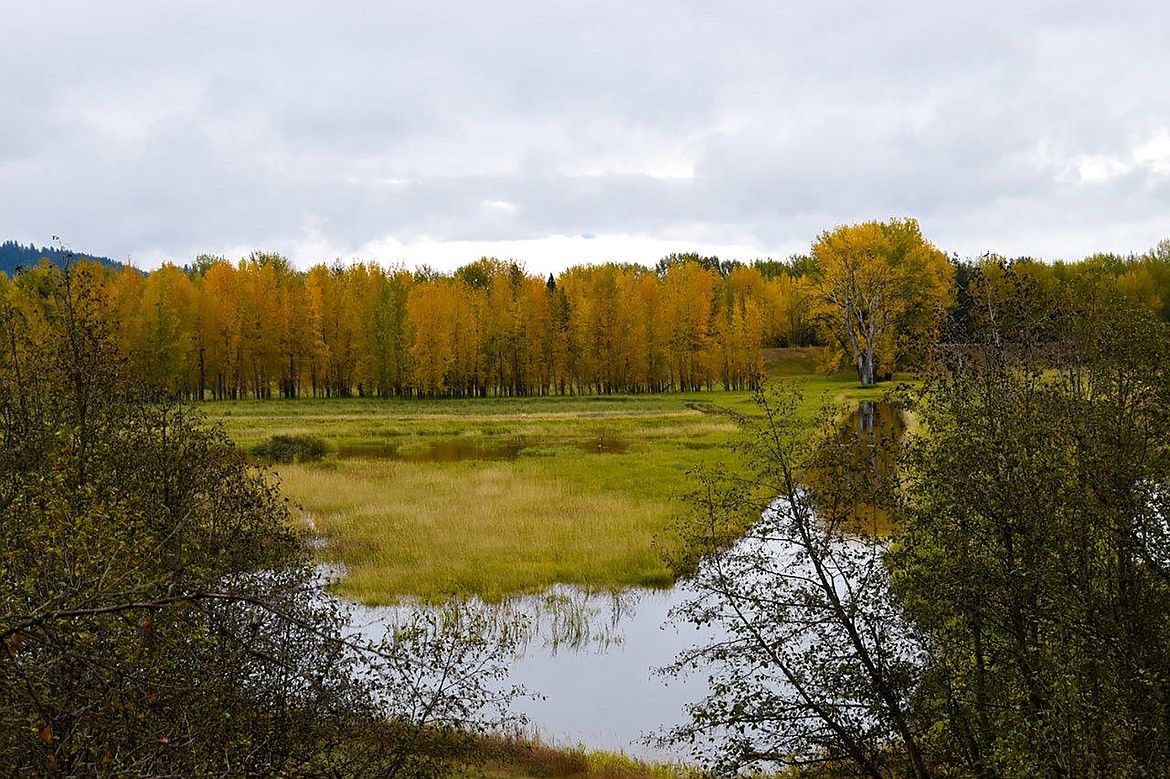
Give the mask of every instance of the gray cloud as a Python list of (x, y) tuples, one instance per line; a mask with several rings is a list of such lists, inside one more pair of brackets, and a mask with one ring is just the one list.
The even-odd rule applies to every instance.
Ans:
[(36, 3), (19, 0), (5, 8), (6, 45), (0, 48), (0, 95), (12, 117), (0, 125), (0, 236), (40, 242), (57, 233), (78, 249), (152, 261), (248, 247), (271, 247), (310, 261), (309, 251), (353, 252), (388, 243), (406, 248), (450, 242), (538, 242), (554, 236), (595, 235), (659, 240), (690, 240), (776, 253), (843, 222), (911, 214), (942, 248), (972, 255), (988, 249), (1053, 257), (1143, 249), (1170, 233), (1170, 96), (1162, 83), (1170, 68), (1170, 16), (1162, 3), (856, 3), (818, 4), (747, 2), (718, 7), (699, 2), (575, 3), (174, 2)]

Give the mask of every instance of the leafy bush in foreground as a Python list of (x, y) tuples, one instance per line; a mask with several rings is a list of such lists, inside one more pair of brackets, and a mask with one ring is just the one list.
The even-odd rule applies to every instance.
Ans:
[(0, 764), (3, 775), (98, 776), (440, 776), (464, 758), (458, 737), (502, 721), (511, 692), (499, 683), (507, 650), (487, 637), (481, 621), (415, 614), (378, 641), (348, 636), (345, 608), (323, 593), (321, 579), (289, 522), (287, 506), (268, 479), (217, 429), (208, 429), (189, 407), (145, 395), (117, 357), (116, 334), (107, 317), (111, 303), (98, 286), (74, 275), (94, 272), (89, 265), (76, 272), (46, 268), (9, 282), (0, 274)]

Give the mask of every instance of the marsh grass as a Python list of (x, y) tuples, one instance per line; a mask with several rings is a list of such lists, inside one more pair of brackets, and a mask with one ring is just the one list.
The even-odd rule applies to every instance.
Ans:
[(564, 779), (699, 779), (703, 774), (693, 767), (672, 763), (654, 763), (635, 759), (624, 754), (547, 744), (536, 735), (521, 734), (483, 736), (479, 738), (478, 750), (485, 763), (466, 775), (502, 779), (514, 779), (542, 777), (560, 777)]
[(522, 457), (512, 462), (419, 463), (383, 460), (332, 461), (325, 467), (304, 464), (284, 465), (279, 470), (284, 493), (314, 514), (318, 530), (326, 537), (326, 559), (344, 565), (348, 573), (337, 588), (341, 594), (373, 604), (390, 602), (403, 593), (434, 601), (453, 595), (476, 595), (491, 601), (512, 593), (540, 591), (557, 582), (590, 588), (667, 587), (674, 581), (663, 560), (661, 545), (671, 543), (666, 533), (674, 509), (672, 498), (680, 471), (693, 459), (693, 452), (671, 444), (641, 444), (639, 453), (592, 455), (573, 449), (556, 450), (551, 455)]
[[(333, 454), (321, 462), (275, 466), (285, 495), (308, 511), (326, 542), (320, 554), (347, 570), (338, 587), (340, 594), (372, 604), (386, 604), (410, 595), (432, 601), (455, 595), (497, 600), (509, 594), (539, 592), (558, 582), (596, 589), (669, 586), (674, 580), (664, 560), (673, 556), (672, 518), (682, 510), (680, 498), (689, 488), (688, 471), (706, 466), (728, 471), (743, 467), (728, 445), (739, 432), (735, 417), (757, 412), (749, 392), (706, 392), (654, 395), (550, 398), (500, 398), (434, 401), (362, 399), (244, 401), (206, 404), (205, 411), (245, 448), (276, 435), (310, 435), (326, 441), (332, 453), (345, 445), (396, 447), (399, 451), (421, 451), (433, 442), (454, 439), (528, 442), (516, 458), (508, 461), (411, 462), (388, 459), (339, 459)], [(826, 400), (846, 403), (879, 398), (885, 388), (861, 388), (850, 375), (801, 377), (804, 398), (796, 414), (811, 423)], [(623, 453), (582, 452), (581, 442), (603, 437), (623, 441)], [(813, 356), (791, 353), (774, 373), (807, 368)]]
[(252, 455), (264, 461), (274, 463), (312, 462), (322, 460), (327, 451), (324, 441), (316, 436), (300, 434), (291, 435), (275, 434), (251, 448)]

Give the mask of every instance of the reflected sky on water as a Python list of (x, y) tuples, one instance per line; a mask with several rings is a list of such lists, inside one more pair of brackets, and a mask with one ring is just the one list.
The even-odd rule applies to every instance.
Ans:
[[(685, 581), (668, 590), (633, 590), (593, 593), (561, 584), (540, 595), (519, 596), (491, 605), (472, 599), (467, 605), (493, 612), (492, 622), (504, 630), (523, 625), (522, 649), (512, 665), (509, 683), (521, 685), (541, 698), (517, 700), (515, 709), (528, 717), (531, 729), (550, 744), (610, 750), (650, 759), (684, 759), (685, 752), (670, 753), (647, 745), (642, 738), (686, 721), (685, 705), (702, 700), (709, 692), (706, 674), (701, 671), (683, 677), (663, 678), (654, 669), (671, 664), (681, 650), (719, 637), (713, 628), (700, 629), (670, 620), (670, 609), (693, 596)], [(884, 403), (865, 403), (842, 425), (842, 439), (865, 459), (876, 435), (900, 434), (903, 426), (896, 410)], [(376, 640), (412, 606), (372, 607), (354, 606), (353, 621), (356, 631)], [(510, 460), (519, 453), (506, 448), (495, 450)], [(465, 442), (474, 458), (478, 443)]]
[[(669, 624), (668, 610), (689, 595), (681, 585), (669, 590), (629, 590), (618, 593), (591, 593), (560, 585), (541, 595), (515, 597), (493, 606), (472, 601), (474, 607), (493, 609), (497, 626), (525, 624), (521, 652), (512, 665), (509, 683), (519, 684), (542, 698), (518, 699), (514, 709), (528, 716), (530, 728), (549, 743), (570, 746), (581, 745), (652, 758), (680, 758), (684, 755), (666, 753), (642, 744), (642, 736), (683, 721), (685, 704), (701, 699), (707, 693), (706, 678), (663, 679), (652, 670), (671, 663), (680, 649), (703, 638), (691, 624)], [(377, 640), (411, 605), (388, 607), (354, 607), (353, 623), (361, 634)]]

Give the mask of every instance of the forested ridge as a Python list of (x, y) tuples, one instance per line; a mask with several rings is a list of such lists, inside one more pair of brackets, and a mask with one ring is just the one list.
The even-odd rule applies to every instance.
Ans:
[[(32, 243), (26, 246), (14, 240), (8, 240), (0, 243), (0, 272), (15, 274), (19, 269), (36, 267), (42, 259), (47, 259), (60, 268), (78, 259), (76, 254), (64, 248), (42, 246), (38, 248)], [(124, 265), (106, 257), (93, 255), (87, 257), (92, 261), (114, 268), (120, 268)]]
[[(667, 256), (654, 267), (613, 263), (574, 267), (547, 279), (528, 273), (519, 262), (484, 257), (449, 274), (364, 263), (321, 265), (299, 272), (281, 255), (257, 252), (237, 262), (203, 255), (185, 267), (167, 264), (150, 273), (96, 266), (82, 277), (109, 292), (109, 317), (126, 357), (142, 381), (171, 395), (194, 399), (294, 397), (466, 397), (627, 393), (758, 388), (763, 375), (762, 347), (822, 345), (827, 368), (853, 361), (864, 384), (915, 364), (945, 316), (961, 325), (971, 318), (967, 283), (977, 268), (1011, 267), (1042, 287), (1083, 276), (1099, 276), (1137, 305), (1170, 320), (1170, 240), (1139, 256), (1095, 255), (1078, 262), (1046, 263), (988, 255), (973, 261), (949, 258), (922, 238), (913, 219), (840, 228), (822, 235), (808, 256), (743, 263), (692, 254)], [(46, 269), (27, 268), (3, 288), (14, 297), (35, 295)]]

